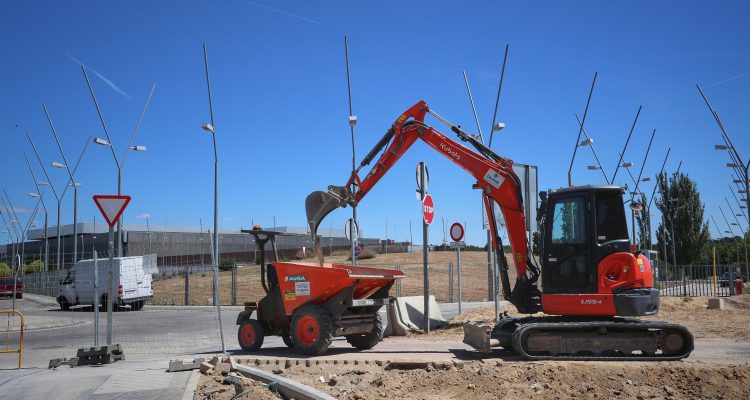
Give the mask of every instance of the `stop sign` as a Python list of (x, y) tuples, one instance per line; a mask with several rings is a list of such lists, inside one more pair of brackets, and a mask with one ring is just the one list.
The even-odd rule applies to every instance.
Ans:
[(424, 199), (422, 203), (423, 205), (423, 214), (424, 222), (429, 225), (433, 222), (434, 216), (434, 204), (431, 195), (426, 194)]

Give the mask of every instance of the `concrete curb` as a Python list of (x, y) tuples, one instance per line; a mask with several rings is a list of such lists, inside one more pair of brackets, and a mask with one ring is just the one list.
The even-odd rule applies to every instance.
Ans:
[(23, 293), (23, 300), (26, 300), (36, 304), (47, 306), (52, 306), (59, 307), (59, 305), (54, 297), (29, 293)]
[(199, 370), (195, 368), (191, 373), (185, 388), (181, 400), (192, 400), (194, 397), (194, 393), (197, 387), (201, 374)]
[(309, 400), (335, 400), (335, 398), (327, 394), (316, 389), (293, 380), (245, 365), (237, 365), (235, 370), (253, 379), (267, 384), (270, 382), (276, 382), (279, 392), (291, 398)]

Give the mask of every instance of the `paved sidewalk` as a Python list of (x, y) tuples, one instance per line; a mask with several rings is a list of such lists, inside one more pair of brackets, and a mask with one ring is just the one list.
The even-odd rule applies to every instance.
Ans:
[(181, 400), (192, 371), (167, 373), (168, 360), (140, 361), (124, 361), (103, 366), (86, 366), (76, 367), (62, 366), (56, 369), (37, 368), (18, 370), (1, 370), (0, 375), (0, 397), (4, 400), (48, 400), (52, 399), (63, 400), (87, 400), (108, 400), (121, 399), (136, 400), (140, 399)]

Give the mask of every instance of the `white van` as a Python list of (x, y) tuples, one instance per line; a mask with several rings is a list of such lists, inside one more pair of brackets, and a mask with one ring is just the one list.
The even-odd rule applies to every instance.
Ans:
[[(113, 279), (113, 292), (117, 293), (114, 303), (115, 308), (127, 305), (133, 310), (141, 310), (146, 302), (153, 297), (151, 272), (156, 269), (156, 255), (151, 255), (114, 258)], [(80, 305), (94, 305), (95, 290), (94, 283), (94, 260), (81, 260), (76, 263), (61, 282), (58, 290), (57, 301), (62, 310), (69, 310), (71, 306)], [(106, 306), (110, 264), (108, 258), (97, 260), (98, 268), (98, 282), (99, 304)]]

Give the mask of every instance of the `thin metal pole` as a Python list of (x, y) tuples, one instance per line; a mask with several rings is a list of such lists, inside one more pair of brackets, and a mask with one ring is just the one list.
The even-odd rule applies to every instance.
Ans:
[(114, 225), (109, 225), (108, 246), (109, 257), (108, 274), (108, 284), (107, 307), (107, 345), (112, 346), (112, 317), (114, 297)]
[(207, 50), (205, 42), (203, 45), (204, 55), (204, 59), (207, 87), (211, 125), (213, 128), (212, 135), (215, 160), (214, 167), (214, 225), (213, 240), (214, 284), (214, 303), (217, 308), (218, 318), (221, 340), (221, 347), (222, 353), (226, 353), (221, 313), (221, 309), (219, 293), (219, 282), (218, 269), (220, 260), (218, 228), (218, 172), (219, 166), (214, 119), (209, 72), (207, 56)]
[[(346, 69), (347, 77), (347, 87), (349, 111), (352, 152), (352, 175), (356, 174), (356, 159), (354, 133), (354, 126), (351, 117), (353, 116), (351, 91), (349, 57), (347, 36), (344, 36)], [(358, 237), (359, 234), (358, 229), (354, 229), (357, 224), (357, 206), (352, 204), (352, 224), (350, 224), (351, 251), (352, 265), (357, 265), (357, 258), (356, 254), (357, 240), (355, 236), (355, 230)], [(351, 188), (352, 193), (356, 193), (356, 185), (353, 181)]]
[(99, 346), (99, 287), (98, 260), (98, 256), (96, 250), (93, 251), (94, 275), (94, 338), (95, 336), (94, 346), (97, 347)]
[(612, 180), (609, 184), (614, 184), (615, 178), (616, 180), (617, 173), (622, 164), (624, 155), (626, 151), (638, 119), (643, 106), (640, 104), (630, 130), (623, 149), (620, 153), (620, 157), (615, 170)]
[(587, 115), (596, 80), (598, 75), (598, 70), (594, 76), (588, 97), (585, 109), (575, 144), (573, 155), (570, 164), (568, 174), (568, 186), (572, 186), (572, 170), (574, 161), (579, 145), (580, 139), (583, 129)]
[(458, 288), (457, 286), (458, 296), (458, 310), (459, 316), (462, 312), (462, 288), (461, 255), (460, 246), (457, 246), (457, 282)]
[[(428, 335), (430, 331), (429, 292), (429, 269), (428, 238), (428, 230), (429, 226), (426, 222), (424, 218), (422, 218), (423, 234), (423, 290), (424, 312), (424, 332)], [(420, 183), (421, 181), (420, 190), (421, 198), (424, 199), (426, 194), (426, 183), (425, 165), (422, 161), (420, 164)]]
[(496, 102), (494, 110), (492, 123), (490, 127), (491, 131), (489, 140), (488, 147), (491, 148), (494, 131), (493, 129), (495, 125), (498, 111), (501, 91), (503, 83), (506, 64), (509, 47), (507, 43), (506, 45), (501, 72), (498, 90), (496, 98)]

